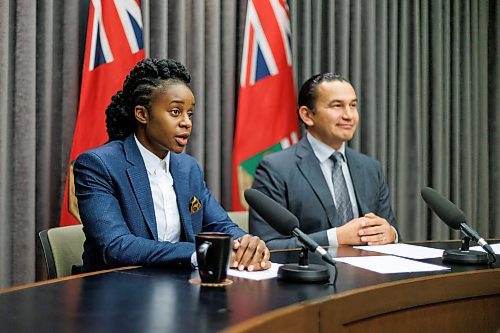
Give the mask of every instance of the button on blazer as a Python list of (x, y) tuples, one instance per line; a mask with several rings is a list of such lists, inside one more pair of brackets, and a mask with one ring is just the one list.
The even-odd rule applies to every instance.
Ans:
[(74, 164), (75, 188), (81, 218), (86, 238), (84, 245), (83, 268), (85, 272), (125, 265), (154, 265), (189, 264), (195, 249), (193, 236), (202, 231), (212, 231), (228, 233), (237, 238), (246, 233), (231, 221), (226, 212), (207, 189), (201, 169), (195, 159), (184, 153), (179, 154), (171, 153), (169, 170), (173, 178), (182, 231), (181, 240), (175, 243), (158, 241), (157, 229), (152, 194), (145, 165), (132, 133), (124, 141), (116, 140), (81, 154)]
[[(282, 151), (268, 155), (262, 160), (257, 169), (252, 187), (264, 193), (292, 212), (299, 219), (299, 228), (313, 239), (320, 245), (329, 245), (326, 230), (340, 225), (332, 196), (323, 174), (318, 160), (307, 138), (303, 137), (298, 143)], [(346, 157), (352, 179), (360, 216), (370, 212), (386, 219), (394, 227), (396, 222), (391, 207), (388, 186), (380, 164), (377, 160), (346, 147)], [(261, 218), (254, 210), (250, 209), (249, 222), (249, 232), (262, 238), (270, 249), (293, 248), (303, 246), (295, 237), (289, 237), (280, 234)]]

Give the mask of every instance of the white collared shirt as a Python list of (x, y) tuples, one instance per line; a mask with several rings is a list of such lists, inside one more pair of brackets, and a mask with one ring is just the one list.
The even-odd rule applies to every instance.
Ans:
[(134, 134), (136, 142), (145, 164), (147, 171), (152, 194), (158, 237), (158, 241), (178, 242), (180, 239), (181, 228), (179, 210), (178, 211), (176, 196), (173, 185), (174, 184), (172, 176), (169, 171), (170, 157), (170, 151), (164, 159), (161, 159), (143, 146)]
[[(330, 157), (336, 150), (312, 136), (309, 132), (306, 132), (307, 139), (311, 145), (312, 149), (320, 164), (321, 169), (335, 204), (336, 205), (334, 192), (335, 190), (333, 186), (332, 175), (333, 162)], [(345, 157), (341, 163), (342, 172), (345, 179), (353, 212), (353, 217), (355, 218), (359, 217), (359, 210), (356, 199), (353, 183), (350, 174), (348, 166), (346, 162), (347, 160), (345, 154), (345, 143), (343, 143), (338, 151)], [(338, 246), (338, 241), (336, 233), (336, 228), (331, 228), (327, 230), (327, 234), (329, 245)]]
[[(329, 189), (335, 204), (335, 199), (332, 175), (333, 162), (329, 157), (336, 151), (334, 149), (312, 136), (308, 131), (306, 135), (315, 155), (319, 159), (320, 166)], [(341, 164), (342, 170), (346, 183), (351, 203), (352, 204), (353, 216), (355, 218), (359, 217), (359, 210), (356, 199), (353, 183), (350, 174), (345, 153), (345, 143), (343, 143), (338, 151), (342, 154), (344, 158)], [(327, 230), (327, 235), (330, 246), (338, 246), (338, 241), (336, 232), (336, 228), (331, 228)], [(395, 228), (391, 226), (396, 236), (395, 243), (398, 243), (398, 234)]]
[[(335, 190), (333, 186), (332, 176), (333, 162), (329, 157), (336, 152), (336, 150), (315, 138), (307, 131), (307, 138), (312, 148), (314, 153), (319, 160), (320, 166), (335, 204), (336, 206), (335, 197)], [(359, 212), (352, 180), (346, 160), (347, 161), (345, 154), (345, 143), (343, 143), (338, 151), (345, 157), (341, 163), (342, 172), (345, 179), (351, 203), (352, 204), (353, 216), (355, 218), (359, 217)]]

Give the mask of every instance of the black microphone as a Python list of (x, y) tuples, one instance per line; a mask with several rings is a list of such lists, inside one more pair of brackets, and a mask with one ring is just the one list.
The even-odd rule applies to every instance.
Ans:
[(426, 187), (421, 190), (422, 197), (426, 203), (447, 225), (453, 229), (462, 231), (467, 236), (479, 244), (484, 250), (495, 258), (495, 252), (487, 242), (473, 229), (466, 224), (466, 217), (463, 211), (450, 201), (433, 189), (428, 187)]
[(292, 235), (297, 237), (306, 247), (310, 251), (317, 255), (323, 260), (331, 265), (335, 265), (335, 261), (328, 252), (307, 235), (298, 228), (299, 222), (296, 216), (275, 201), (256, 189), (248, 189), (244, 191), (244, 196), (249, 205), (265, 220), (276, 230), (280, 233), (286, 236)]

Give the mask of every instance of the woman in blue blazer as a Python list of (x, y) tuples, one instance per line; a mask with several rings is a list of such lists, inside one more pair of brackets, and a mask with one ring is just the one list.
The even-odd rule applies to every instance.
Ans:
[(126, 78), (122, 90), (116, 93), (106, 111), (106, 121), (109, 143), (86, 152), (79, 156), (74, 165), (76, 195), (86, 238), (83, 257), (83, 272), (128, 265), (196, 265), (194, 236), (201, 231), (225, 232), (233, 236), (233, 251), (231, 266), (240, 269), (256, 270), (270, 268), (269, 252), (263, 241), (256, 237), (247, 234), (231, 221), (225, 211), (214, 198), (206, 187), (201, 169), (195, 159), (183, 153), (192, 129), (192, 118), (195, 112), (195, 99), (189, 86), (190, 76), (183, 65), (173, 60), (145, 59), (137, 64)]

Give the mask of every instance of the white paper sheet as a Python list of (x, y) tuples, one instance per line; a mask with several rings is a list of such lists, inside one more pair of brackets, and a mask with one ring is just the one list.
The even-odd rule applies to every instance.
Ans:
[(254, 271), (250, 272), (245, 270), (241, 271), (234, 269), (229, 269), (227, 273), (228, 277), (229, 276), (239, 277), (254, 280), (260, 280), (269, 279), (277, 277), (278, 268), (283, 265), (282, 264), (272, 263), (271, 268), (267, 270), (259, 271)]
[(427, 247), (415, 245), (400, 243), (395, 244), (380, 245), (370, 246), (355, 246), (353, 247), (361, 250), (370, 251), (387, 254), (414, 259), (425, 259), (436, 258), (441, 257), (443, 253), (443, 249), (438, 249)]
[(450, 268), (416, 261), (394, 256), (365, 256), (363, 257), (344, 257), (334, 258), (336, 261), (346, 263), (358, 267), (383, 274), (394, 273), (424, 272), (431, 271), (449, 270)]
[[(495, 253), (496, 254), (500, 254), (500, 243), (496, 243), (498, 244), (490, 244), (490, 245), (493, 249)], [(470, 250), (474, 250), (483, 252), (487, 252), (479, 246), (473, 246), (475, 247), (470, 247)]]

